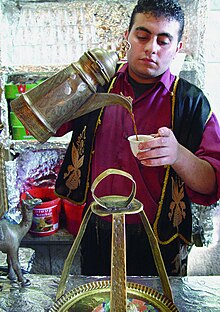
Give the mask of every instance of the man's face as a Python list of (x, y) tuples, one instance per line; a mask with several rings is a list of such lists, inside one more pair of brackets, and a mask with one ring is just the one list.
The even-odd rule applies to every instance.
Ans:
[(150, 83), (156, 81), (158, 77), (166, 71), (182, 46), (182, 42), (178, 42), (179, 23), (174, 20), (168, 21), (163, 17), (157, 18), (150, 14), (137, 13), (131, 31), (126, 33), (126, 39), (130, 42), (131, 46), (130, 50), (127, 53), (127, 57), (129, 65), (129, 73), (132, 78), (138, 82), (143, 83)]

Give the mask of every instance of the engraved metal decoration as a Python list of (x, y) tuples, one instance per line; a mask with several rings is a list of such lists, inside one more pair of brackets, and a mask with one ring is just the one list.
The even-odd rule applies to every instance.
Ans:
[(11, 102), (12, 109), (23, 124), (36, 139), (41, 142), (47, 141), (64, 123), (102, 107), (109, 105), (122, 105), (131, 112), (131, 102), (123, 96), (115, 94), (103, 93), (96, 93), (97, 89), (99, 85), (103, 86), (108, 83), (115, 72), (118, 56), (116, 52), (103, 50), (96, 48), (83, 54), (77, 62), (73, 63), (44, 81), (41, 84), (22, 94), (16, 99)]
[(120, 60), (121, 59), (125, 59), (126, 57), (127, 52), (131, 49), (131, 43), (127, 40), (123, 38), (122, 37), (119, 41), (119, 44), (117, 48)]
[[(74, 288), (65, 294), (57, 301), (54, 304), (50, 309), (49, 312), (68, 312), (72, 311), (77, 312), (92, 312), (96, 307), (100, 305), (104, 302), (108, 302), (110, 297), (111, 287), (110, 281), (105, 280), (101, 280), (83, 284)], [(152, 306), (150, 311), (167, 312), (178, 312), (178, 310), (174, 303), (170, 301), (167, 297), (150, 287), (140, 284), (131, 282), (127, 282), (127, 294), (129, 298), (132, 298), (146, 302), (148, 306)], [(121, 312), (118, 308), (110, 312)], [(126, 310), (122, 310), (125, 312)]]
[[(50, 312), (61, 311), (69, 311), (70, 308), (76, 311), (81, 311), (90, 312), (104, 300), (110, 301), (110, 311), (124, 312), (127, 311), (127, 297), (144, 300), (151, 305), (160, 311), (178, 311), (173, 302), (172, 292), (160, 251), (157, 240), (154, 234), (147, 217), (143, 210), (142, 203), (135, 199), (136, 189), (136, 184), (131, 175), (121, 170), (113, 169), (108, 169), (99, 175), (94, 181), (91, 188), (92, 194), (95, 200), (88, 209), (82, 221), (78, 234), (66, 259), (58, 288), (55, 305), (50, 310)], [(112, 244), (111, 267), (111, 281), (102, 281), (99, 283), (92, 283), (83, 285), (64, 295), (67, 280), (73, 260), (79, 246), (92, 212), (99, 216), (103, 216), (112, 215)], [(139, 213), (149, 239), (155, 262), (162, 285), (163, 295), (154, 290), (142, 285), (127, 282), (126, 273), (126, 244), (125, 221), (125, 215)], [(111, 174), (115, 174), (124, 176), (128, 178), (133, 182), (131, 194), (127, 197), (118, 195), (105, 196), (97, 198), (95, 194), (95, 190), (98, 184), (106, 177)]]

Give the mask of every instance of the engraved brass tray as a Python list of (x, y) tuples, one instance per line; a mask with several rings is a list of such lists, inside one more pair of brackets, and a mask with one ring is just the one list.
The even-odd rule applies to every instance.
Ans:
[[(110, 281), (104, 280), (100, 281), (97, 281), (81, 285), (77, 287), (63, 295), (60, 299), (56, 301), (54, 305), (49, 311), (52, 312), (92, 312), (96, 307), (104, 302), (109, 301), (111, 288)], [(178, 310), (174, 304), (166, 297), (155, 290), (149, 287), (137, 283), (127, 282), (127, 294), (129, 299), (138, 299), (143, 301), (152, 307), (148, 311), (173, 312), (177, 312)]]

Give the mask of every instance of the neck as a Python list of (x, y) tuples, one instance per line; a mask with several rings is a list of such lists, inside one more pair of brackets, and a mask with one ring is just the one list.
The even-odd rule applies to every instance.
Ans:
[(134, 80), (136, 83), (143, 84), (153, 84), (159, 81), (161, 77), (162, 76), (152, 77), (147, 78), (145, 77), (135, 75), (128, 67), (128, 73), (130, 78)]
[(128, 80), (132, 87), (135, 97), (136, 100), (138, 98), (147, 91), (151, 89), (155, 84), (156, 83), (140, 83), (135, 81), (132, 77), (128, 76)]

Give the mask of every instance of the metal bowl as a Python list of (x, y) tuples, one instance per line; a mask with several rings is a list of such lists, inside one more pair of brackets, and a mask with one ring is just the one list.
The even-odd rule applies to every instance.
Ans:
[[(109, 301), (110, 295), (110, 281), (105, 280), (103, 281), (97, 281), (81, 285), (77, 287), (65, 294), (58, 300), (55, 302), (54, 306), (50, 308), (49, 312), (92, 312), (96, 307), (104, 302)], [(130, 299), (138, 299), (143, 301), (151, 307), (151, 311), (170, 312), (178, 312), (178, 310), (174, 303), (172, 302), (162, 294), (153, 289), (143, 285), (135, 283), (129, 282), (127, 284), (127, 297)]]

